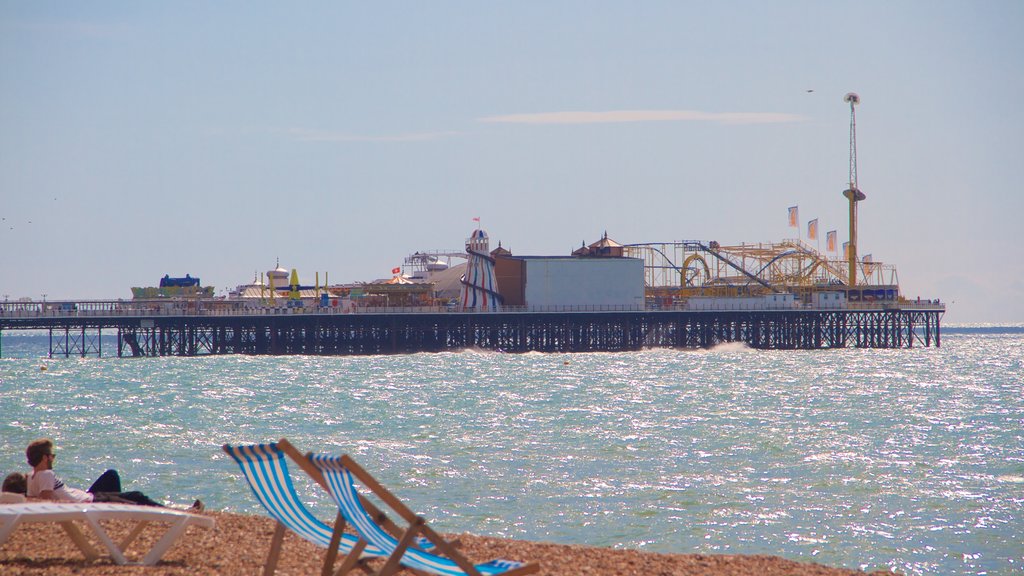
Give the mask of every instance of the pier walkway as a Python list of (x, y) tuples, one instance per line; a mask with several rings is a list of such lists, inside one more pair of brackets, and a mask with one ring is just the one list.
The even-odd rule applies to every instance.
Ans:
[(721, 343), (741, 342), (758, 349), (897, 348), (940, 346), (940, 321), (945, 307), (940, 303), (907, 301), (882, 307), (865, 304), (837, 309), (796, 308), (744, 310), (623, 309), (605, 308), (513, 309), (497, 313), (453, 311), (435, 307), (399, 308), (357, 308), (344, 313), (335, 307), (256, 307), (233, 301), (117, 301), (7, 302), (0, 311), (0, 356), (3, 333), (14, 330), (44, 330), (50, 335), (49, 356), (100, 356), (111, 353), (103, 350), (104, 333), (116, 336), (116, 353), (118, 357), (187, 356), (225, 354), (271, 354), (344, 355), (430, 352), (476, 348), (509, 352), (563, 352), (622, 351), (656, 347), (707, 348)]

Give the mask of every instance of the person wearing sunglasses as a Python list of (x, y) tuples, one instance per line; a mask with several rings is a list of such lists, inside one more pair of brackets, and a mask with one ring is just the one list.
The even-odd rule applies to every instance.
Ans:
[[(52, 440), (45, 438), (32, 441), (25, 451), (28, 463), (32, 468), (27, 480), (27, 497), (66, 502), (110, 502), (127, 503), (152, 506), (164, 506), (138, 491), (123, 491), (118, 471), (112, 469), (105, 472), (85, 491), (67, 485), (53, 472), (53, 464), (56, 457)], [(203, 504), (197, 499), (191, 508), (202, 510)]]

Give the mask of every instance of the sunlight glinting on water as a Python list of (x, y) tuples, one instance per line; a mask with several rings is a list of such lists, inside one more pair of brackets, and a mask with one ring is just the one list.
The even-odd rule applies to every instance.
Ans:
[[(773, 554), (854, 568), (890, 567), (911, 574), (995, 573), (1021, 566), (1021, 510), (1024, 505), (1024, 412), (1020, 379), (1024, 337), (966, 334), (946, 338), (942, 349), (758, 352), (734, 345), (709, 351), (655, 350), (623, 354), (511, 355), (473, 352), (373, 357), (252, 357), (52, 359), (42, 371), (37, 358), (1, 359), (4, 467), (21, 469), (24, 444), (38, 436), (53, 436), (60, 449), (59, 470), (70, 484), (84, 485), (105, 468), (118, 467), (131, 488), (177, 503), (201, 496), (211, 508), (260, 512), (220, 445), (290, 438), (302, 449), (351, 454), (414, 507), (449, 531), (675, 552)], [(334, 515), (306, 481), (312, 504), (327, 518)]]

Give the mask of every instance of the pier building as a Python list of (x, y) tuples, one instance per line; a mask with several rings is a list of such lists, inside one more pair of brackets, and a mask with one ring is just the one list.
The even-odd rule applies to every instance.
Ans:
[[(391, 279), (348, 285), (327, 285), (300, 286), (298, 272), (278, 267), (268, 273), (269, 286), (260, 281), (238, 287), (229, 298), (215, 298), (194, 292), (163, 297), (113, 301), (5, 302), (0, 311), (0, 355), (4, 331), (36, 329), (48, 331), (50, 356), (103, 355), (103, 333), (116, 336), (116, 355), (124, 357), (225, 354), (300, 354), (323, 355), (408, 353), (476, 348), (509, 352), (571, 352), (636, 350), (653, 347), (694, 348), (739, 341), (757, 349), (898, 348), (940, 345), (940, 320), (946, 308), (940, 302), (902, 297), (894, 268), (876, 261), (855, 264), (856, 285), (846, 284), (848, 260), (832, 259), (796, 239), (776, 244), (724, 246), (716, 242), (686, 241), (655, 244), (619, 244), (607, 236), (564, 256), (518, 256), (503, 246), (489, 252), (487, 233), (477, 228), (466, 242), (466, 264), (435, 266), (432, 273), (407, 276), (396, 268)], [(458, 274), (461, 300), (453, 296), (451, 281), (439, 289), (437, 280)]]
[[(185, 356), (228, 354), (293, 354), (326, 355), (411, 353), (475, 348), (508, 352), (561, 352), (624, 351), (655, 347), (704, 348), (737, 341), (758, 349), (901, 348), (941, 345), (940, 322), (946, 306), (937, 301), (904, 298), (900, 293), (895, 268), (876, 261), (855, 264), (856, 286), (845, 283), (847, 260), (831, 259), (796, 239), (774, 244), (723, 246), (716, 242), (686, 241), (655, 244), (619, 244), (607, 236), (564, 256), (518, 256), (501, 246), (489, 252), (486, 232), (476, 229), (467, 241), (466, 264), (434, 265), (434, 270), (407, 276), (397, 268), (390, 279), (347, 285), (327, 285), (300, 286), (297, 271), (278, 267), (268, 273), (269, 285), (260, 281), (238, 287), (229, 298), (214, 298), (193, 291), (173, 296), (110, 301), (5, 302), (0, 309), (0, 354), (5, 330), (46, 330), (50, 356), (103, 356), (103, 334), (116, 337), (115, 354), (122, 357)], [(460, 278), (453, 293), (451, 278)], [(450, 280), (439, 288), (439, 278)]]

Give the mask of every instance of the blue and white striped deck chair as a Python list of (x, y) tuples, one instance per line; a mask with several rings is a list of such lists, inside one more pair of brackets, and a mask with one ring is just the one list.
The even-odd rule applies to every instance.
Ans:
[[(348, 556), (358, 542), (358, 538), (341, 532), (344, 523), (339, 512), (336, 531), (313, 515), (303, 504), (296, 492), (288, 468), (284, 448), (289, 449), (291, 459), (301, 458), (300, 466), (307, 461), (286, 440), (276, 443), (242, 446), (225, 445), (221, 448), (236, 461), (256, 498), (277, 524), (263, 575), (269, 576), (274, 573), (279, 556), (285, 527), (308, 541), (328, 549), (323, 570), (324, 574), (330, 574), (338, 551)], [(381, 551), (372, 547), (364, 549), (360, 546), (360, 554), (353, 559), (353, 565), (361, 558), (385, 556)], [(319, 483), (326, 488), (321, 477)]]
[[(346, 454), (340, 457), (310, 454), (309, 459), (322, 474), (331, 495), (346, 519), (360, 535), (360, 539), (389, 555), (387, 560), (379, 572), (379, 576), (388, 576), (403, 567), (412, 570), (445, 576), (452, 575), (490, 576), (499, 575), (508, 576), (530, 574), (540, 569), (538, 564), (498, 559), (482, 564), (472, 564), (450, 543), (426, 524), (423, 518), (415, 514)], [(391, 535), (375, 522), (373, 516), (365, 509), (356, 485), (356, 479), (409, 524), (399, 539)], [(417, 549), (409, 545), (420, 535), (431, 541), (435, 550), (445, 556)]]

